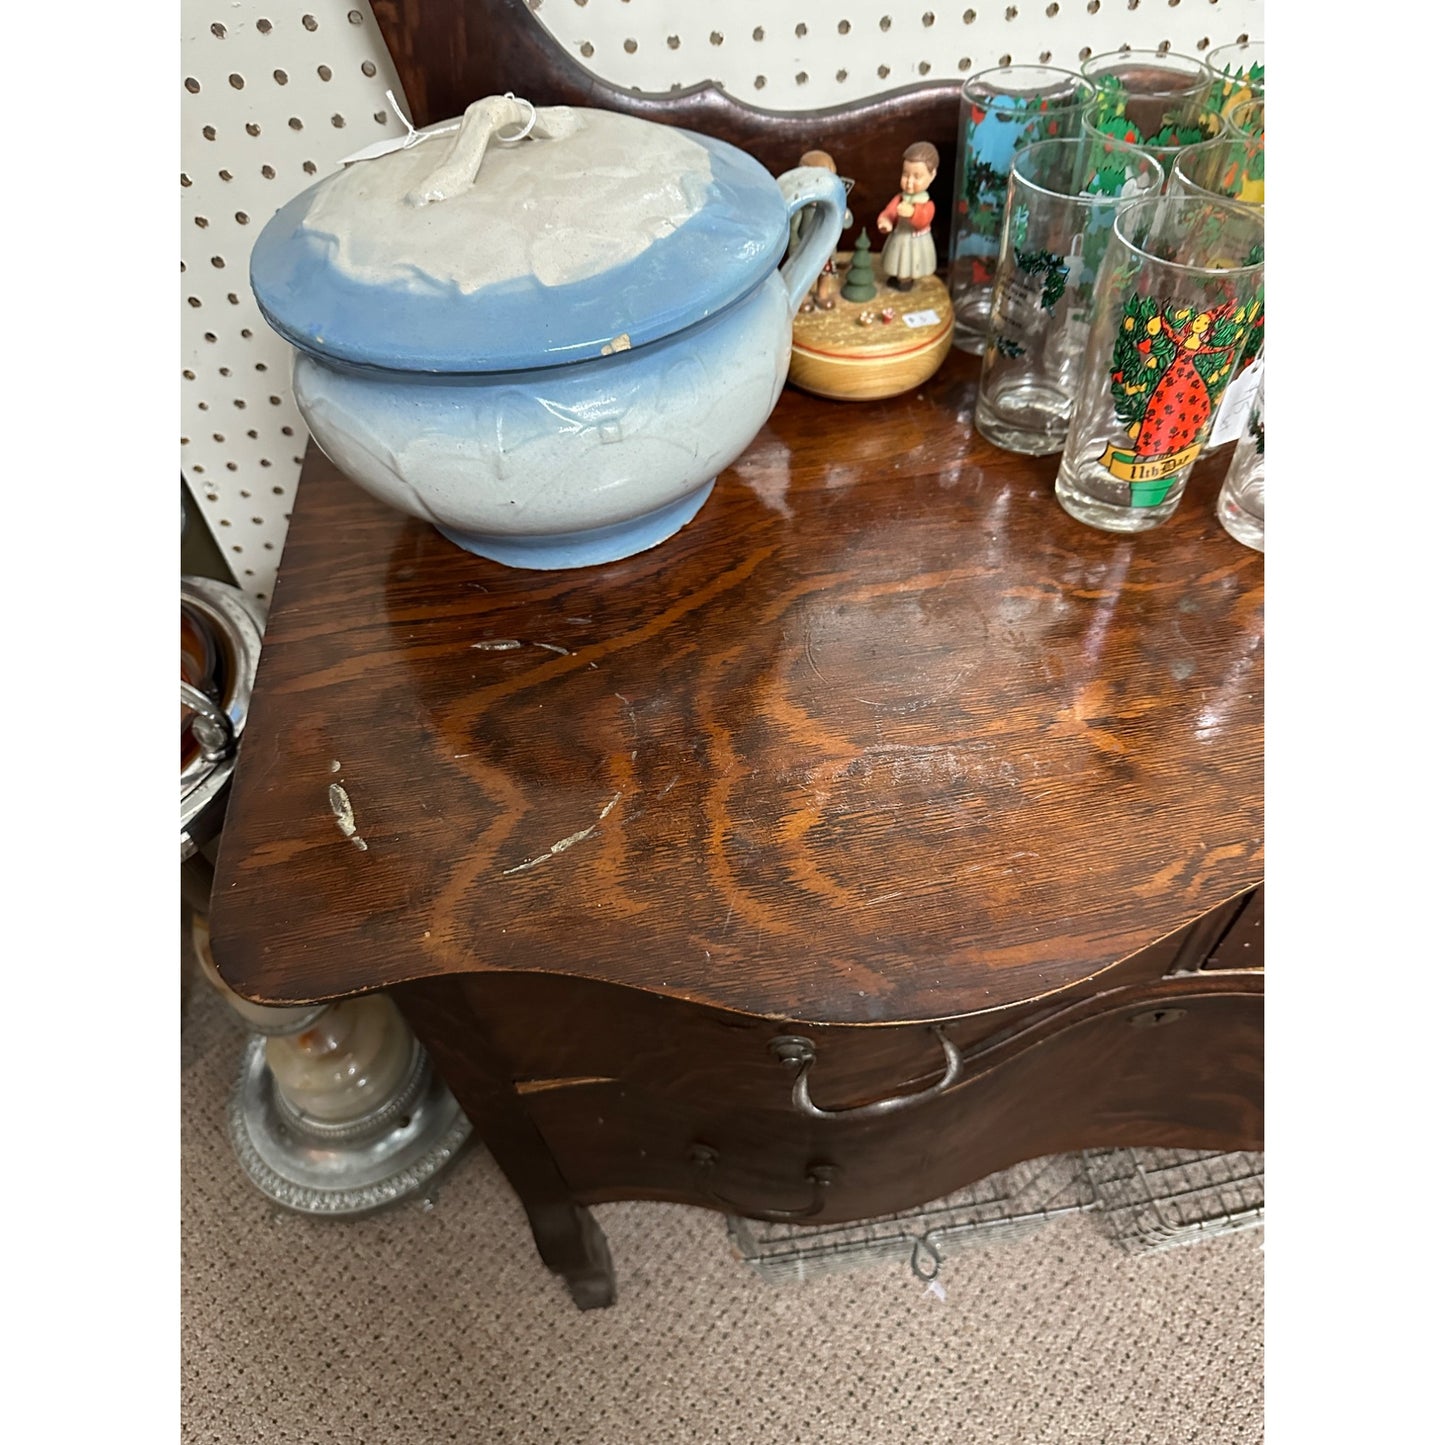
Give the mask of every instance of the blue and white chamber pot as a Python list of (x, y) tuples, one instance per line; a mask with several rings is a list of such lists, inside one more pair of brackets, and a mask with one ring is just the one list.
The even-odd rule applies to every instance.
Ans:
[[(251, 283), (266, 320), (295, 347), (294, 394), (314, 439), (344, 474), (385, 503), (428, 522), (462, 548), (509, 566), (548, 569), (591, 565), (632, 555), (662, 542), (698, 514), (720, 473), (746, 449), (776, 405), (789, 365), (792, 316), (838, 243), (845, 207), (843, 184), (825, 169), (798, 168), (775, 180), (756, 159), (717, 139), (620, 114), (585, 108), (537, 108), (507, 95), (478, 101), (459, 119), (409, 136), (394, 149), (354, 161), (293, 199), (264, 227), (251, 256)], [(793, 213), (815, 206), (803, 246), (780, 269)]]

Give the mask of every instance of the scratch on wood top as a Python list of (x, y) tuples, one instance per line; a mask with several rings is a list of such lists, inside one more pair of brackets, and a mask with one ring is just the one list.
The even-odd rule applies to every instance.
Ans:
[(516, 1081), (513, 1086), (517, 1094), (524, 1095), (565, 1088), (572, 1088), (598, 1084), (610, 1084), (616, 1082), (614, 1077), (598, 1076), (596, 1077), (571, 1077), (527, 1080)]
[(590, 837), (597, 831), (598, 826), (612, 810), (623, 795), (619, 791), (609, 800), (600, 813), (596, 822), (577, 832), (552, 844), (546, 852), (504, 871), (502, 876), (510, 876), (536, 867)]
[(328, 786), (328, 801), (339, 830), (359, 851), (366, 851), (368, 846), (363, 838), (357, 832), (353, 808), (346, 790), (339, 784), (333, 783)]

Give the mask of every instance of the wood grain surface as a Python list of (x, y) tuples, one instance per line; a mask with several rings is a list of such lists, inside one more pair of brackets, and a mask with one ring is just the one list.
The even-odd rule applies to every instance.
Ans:
[[(299, 488), (219, 856), (211, 928), (220, 971), (246, 997), (282, 1004), (386, 987), (408, 978), (498, 970), (583, 976), (750, 1014), (837, 1023), (936, 1019), (1045, 996), (1096, 973), (1262, 880), (1263, 558), (1225, 535), (1212, 514), (1229, 448), (1197, 465), (1179, 512), (1161, 529), (1129, 538), (1095, 532), (1067, 517), (1051, 494), (1057, 459), (1005, 455), (972, 433), (978, 360), (955, 351), (923, 389), (891, 401), (838, 404), (787, 389), (771, 419), (690, 526), (649, 553), (589, 570), (531, 574), (476, 558), (367, 497), (311, 448)], [(333, 786), (343, 791), (356, 836), (339, 828)]]

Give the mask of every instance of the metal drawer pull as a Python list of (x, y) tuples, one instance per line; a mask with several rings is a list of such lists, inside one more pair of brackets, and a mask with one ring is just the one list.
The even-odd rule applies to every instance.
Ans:
[(945, 1073), (938, 1082), (918, 1092), (900, 1095), (857, 1107), (837, 1110), (820, 1109), (812, 1102), (808, 1087), (808, 1072), (815, 1060), (815, 1050), (811, 1040), (798, 1036), (778, 1036), (770, 1042), (771, 1052), (784, 1064), (798, 1069), (792, 1092), (793, 1105), (802, 1113), (815, 1119), (853, 1119), (878, 1117), (935, 1097), (955, 1084), (963, 1072), (963, 1053), (944, 1035), (940, 1025), (930, 1029), (940, 1043), (946, 1059)]
[(719, 1158), (718, 1151), (704, 1144), (694, 1144), (690, 1150), (690, 1159), (698, 1178), (699, 1191), (728, 1212), (764, 1221), (785, 1223), (798, 1221), (814, 1217), (822, 1211), (829, 1188), (837, 1179), (841, 1171), (838, 1166), (826, 1163), (816, 1163), (809, 1165), (805, 1176), (814, 1193), (809, 1205), (792, 1210), (762, 1210), (739, 1204), (717, 1193), (711, 1186), (712, 1174)]
[(234, 727), (228, 714), (214, 703), (207, 695), (194, 686), (182, 680), (180, 684), (181, 703), (196, 714), (190, 726), (205, 762), (216, 763), (230, 757), (236, 748)]

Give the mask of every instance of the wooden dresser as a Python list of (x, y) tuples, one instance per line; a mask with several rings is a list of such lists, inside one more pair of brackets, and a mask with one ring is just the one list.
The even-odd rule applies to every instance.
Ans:
[[(218, 861), (211, 925), (220, 972), (245, 997), (286, 1004), (389, 988), (525, 1205), (542, 1255), (585, 1307), (613, 1298), (607, 1246), (585, 1206), (623, 1198), (671, 1199), (767, 1219), (843, 1221), (918, 1205), (1020, 1159), (1090, 1146), (1262, 1147), (1263, 558), (1226, 536), (1212, 514), (1229, 449), (1199, 464), (1179, 512), (1163, 529), (1131, 538), (1095, 533), (1065, 516), (1051, 493), (1057, 461), (1001, 454), (971, 432), (977, 360), (954, 352), (927, 386), (897, 400), (841, 405), (787, 389), (772, 418), (690, 526), (653, 551), (591, 570), (532, 574), (487, 563), (370, 499), (311, 450), (299, 489)], [(345, 836), (328, 799), (343, 786), (357, 833)]]

